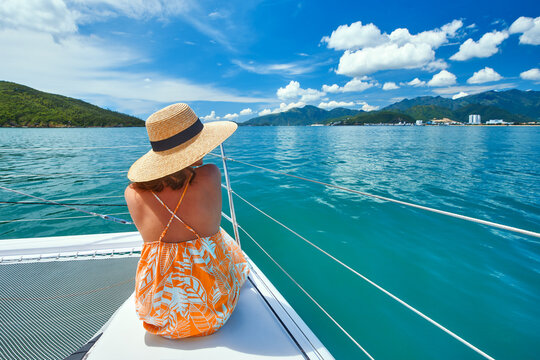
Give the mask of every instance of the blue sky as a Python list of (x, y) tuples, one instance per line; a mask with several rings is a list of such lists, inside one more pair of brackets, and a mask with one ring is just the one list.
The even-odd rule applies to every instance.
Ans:
[(244, 121), (256, 116), (310, 104), (327, 109), (339, 106), (370, 111), (378, 109), (405, 98), (427, 95), (457, 97), (493, 89), (540, 90), (540, 4), (536, 1), (454, 1), (450, 2), (404, 1), (266, 1), (56, 0), (3, 0), (0, 4), (0, 79), (21, 83), (41, 90), (79, 98), (103, 107), (144, 118), (162, 107), (175, 102), (188, 102), (204, 121), (224, 119)]

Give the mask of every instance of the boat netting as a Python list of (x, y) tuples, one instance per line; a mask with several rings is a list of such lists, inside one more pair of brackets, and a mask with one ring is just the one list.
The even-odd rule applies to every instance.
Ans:
[(115, 258), (102, 259), (21, 263), (0, 264), (0, 359), (63, 359), (73, 353), (93, 337), (134, 290), (134, 278), (138, 257)]

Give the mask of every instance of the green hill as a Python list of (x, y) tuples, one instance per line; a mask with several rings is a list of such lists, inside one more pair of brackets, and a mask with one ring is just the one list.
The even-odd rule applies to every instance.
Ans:
[(353, 116), (349, 116), (328, 120), (327, 123), (331, 125), (353, 125), (376, 124), (382, 123), (385, 124), (396, 124), (402, 122), (410, 123), (414, 123), (416, 121), (411, 116), (401, 113), (393, 111), (387, 111), (384, 110), (380, 111), (364, 112)]
[(59, 95), (42, 92), (23, 85), (4, 81), (0, 81), (0, 127), (110, 127), (145, 126), (145, 122), (135, 117), (104, 109), (80, 100)]
[[(492, 108), (485, 113), (490, 115), (485, 116), (481, 114), (483, 119), (496, 118), (502, 118), (508, 121), (518, 121), (517, 118), (510, 119), (506, 114), (515, 114), (524, 115), (524, 119), (531, 118), (527, 121), (532, 121), (540, 118), (540, 91), (522, 91), (514, 89), (506, 91), (489, 91), (478, 94), (462, 97), (454, 100), (437, 96), (425, 96), (412, 99), (405, 99), (399, 102), (386, 107), (385, 110), (396, 110), (409, 113), (414, 117), (418, 112), (430, 112), (429, 108), (418, 108), (418, 106), (433, 106), (434, 108), (445, 108), (454, 111), (459, 111), (466, 106), (471, 105), (480, 105)], [(441, 118), (442, 113), (433, 117)], [(500, 111), (495, 111), (496, 107)]]
[(401, 101), (388, 106), (383, 109), (386, 110), (391, 110), (404, 111), (409, 109), (413, 107), (420, 106), (428, 105), (437, 107), (442, 108), (447, 108), (452, 109), (454, 105), (453, 100), (448, 98), (444, 98), (440, 96), (422, 96), (411, 99), (405, 99)]
[(315, 106), (307, 105), (301, 108), (294, 108), (282, 113), (271, 114), (254, 118), (238, 125), (252, 125), (259, 126), (270, 125), (274, 126), (285, 125), (309, 125), (317, 123), (324, 123), (326, 120), (346, 116), (352, 116), (357, 114), (362, 111), (342, 108), (338, 108), (328, 111)]
[(455, 115), (453, 111), (445, 107), (434, 105), (416, 105), (408, 109), (401, 111), (418, 120), (430, 120), (436, 118), (436, 119), (447, 118), (454, 120)]

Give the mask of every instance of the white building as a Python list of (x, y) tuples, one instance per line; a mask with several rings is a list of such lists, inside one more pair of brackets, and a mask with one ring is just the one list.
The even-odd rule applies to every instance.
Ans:
[(491, 119), (487, 121), (486, 124), (491, 125), (505, 125), (510, 124), (510, 123), (503, 121), (505, 120), (499, 119)]
[(476, 114), (473, 114), (469, 115), (469, 124), (481, 124), (481, 116)]

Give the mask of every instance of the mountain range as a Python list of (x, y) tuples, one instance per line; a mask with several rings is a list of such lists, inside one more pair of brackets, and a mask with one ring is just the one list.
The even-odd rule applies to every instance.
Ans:
[(319, 123), (323, 123), (330, 119), (334, 119), (349, 116), (353, 116), (363, 111), (343, 108), (336, 108), (329, 111), (311, 105), (307, 105), (301, 108), (293, 108), (285, 112), (267, 115), (254, 118), (238, 125), (252, 125), (257, 126), (274, 125), (288, 125), (292, 126), (297, 125), (309, 125)]
[(362, 111), (338, 108), (329, 111), (308, 105), (302, 108), (295, 108), (285, 112), (258, 117), (249, 120), (240, 125), (309, 125), (317, 123), (348, 124), (381, 123), (413, 122), (417, 120), (428, 121), (434, 119), (448, 118), (456, 121), (468, 122), (468, 114), (479, 114), (484, 122), (490, 119), (502, 119), (508, 122), (521, 123), (539, 121), (540, 113), (540, 91), (523, 91), (514, 89), (506, 91), (489, 91), (456, 99), (445, 98), (440, 96), (425, 96), (412, 99), (406, 99), (388, 106), (381, 110), (367, 113)]

